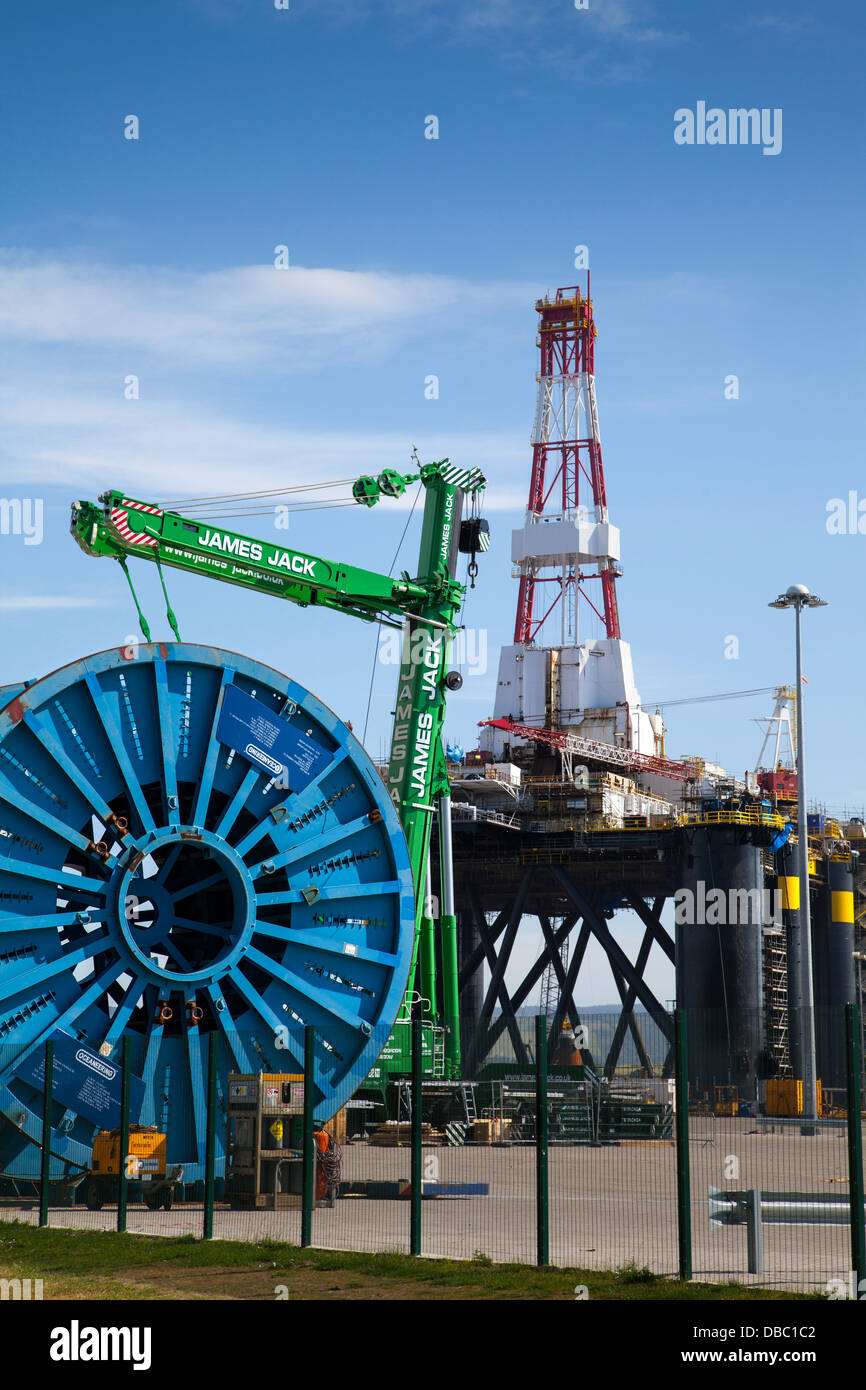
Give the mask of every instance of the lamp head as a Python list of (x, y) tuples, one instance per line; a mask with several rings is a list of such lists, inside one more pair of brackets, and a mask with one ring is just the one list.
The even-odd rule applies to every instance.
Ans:
[(795, 608), (826, 606), (826, 601), (822, 600), (816, 595), (810, 592), (807, 586), (798, 584), (789, 586), (785, 593), (780, 595), (776, 600), (771, 602), (768, 606), (780, 609), (791, 607)]

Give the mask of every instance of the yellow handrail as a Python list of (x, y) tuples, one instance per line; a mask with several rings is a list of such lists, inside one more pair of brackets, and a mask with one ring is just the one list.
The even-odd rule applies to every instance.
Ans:
[(774, 828), (782, 828), (786, 823), (786, 819), (777, 813), (750, 809), (752, 810), (733, 810), (709, 811), (688, 815), (686, 819), (686, 824), (739, 824), (762, 825)]

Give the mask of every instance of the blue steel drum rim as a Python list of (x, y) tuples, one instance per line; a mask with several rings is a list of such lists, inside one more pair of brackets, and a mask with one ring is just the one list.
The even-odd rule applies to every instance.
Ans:
[[(203, 1157), (204, 1033), (219, 1030), (221, 1084), (228, 1070), (300, 1072), (304, 1022), (317, 1027), (316, 1116), (324, 1122), (342, 1106), (371, 1069), (396, 1017), (405, 989), (413, 946), (414, 898), (406, 841), (395, 810), (375, 766), (347, 726), (304, 686), (257, 661), (213, 647), (162, 643), (110, 650), (73, 662), (21, 691), (0, 713), (0, 1114), (0, 1171), (33, 1170), (33, 1149), (41, 1136), (41, 1095), (15, 1074), (58, 1028), (118, 1061), (122, 1037), (129, 1035), (134, 1069), (146, 1081), (142, 1123), (166, 1122), (156, 1094), (172, 1085), (187, 1094), (188, 1138), (168, 1156), (199, 1176)], [(276, 715), (287, 700), (297, 707), (284, 718), (314, 735), (331, 756), (306, 787), (286, 794), (271, 776), (214, 738), (224, 691), (231, 685), (254, 695)], [(63, 1166), (87, 1164), (94, 1125), (57, 1106), (51, 1150)], [(229, 915), (217, 924), (203, 911), (181, 926), (176, 901), (190, 899)], [(130, 886), (147, 887), (153, 890), (141, 921), (127, 917)], [(220, 873), (194, 877), (195, 854), (209, 853)], [(147, 955), (147, 932), (152, 929), (156, 960)], [(128, 829), (108, 818), (125, 814)]]

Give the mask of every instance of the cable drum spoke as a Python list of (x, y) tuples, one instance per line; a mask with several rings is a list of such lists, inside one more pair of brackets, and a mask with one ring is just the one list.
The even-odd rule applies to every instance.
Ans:
[[(303, 1068), (303, 1025), (316, 1027), (315, 1101), (318, 1120), (330, 1119), (366, 1077), (398, 1012), (408, 975), (414, 932), (414, 902), (406, 841), (383, 783), (351, 731), (297, 681), (232, 652), (176, 643), (106, 651), (73, 663), (28, 687), (0, 713), (0, 1166), (10, 1178), (37, 1172), (42, 1100), (35, 1065), (48, 1038), (65, 1063), (92, 1052), (112, 1070), (128, 1037), (134, 1080), (134, 1121), (166, 1128), (169, 1163), (183, 1163), (186, 1182), (202, 1177), (207, 1035), (218, 1033), (221, 1094), (230, 1070), (295, 1073)], [(96, 1123), (80, 1093), (66, 1093), (57, 1096), (56, 1175), (88, 1164)]]

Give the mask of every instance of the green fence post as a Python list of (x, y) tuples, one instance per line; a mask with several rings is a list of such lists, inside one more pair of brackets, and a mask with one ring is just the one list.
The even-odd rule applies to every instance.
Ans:
[(39, 1227), (48, 1226), (48, 1213), (50, 1178), (50, 1160), (51, 1124), (53, 1077), (54, 1045), (52, 1041), (47, 1041), (45, 1047), (45, 1064), (41, 1162)]
[(855, 1297), (860, 1297), (861, 1281), (866, 1279), (866, 1230), (864, 1226), (864, 1187), (861, 1120), (860, 1022), (858, 1005), (850, 1003), (845, 1006), (847, 1084), (847, 1121), (852, 1267), (855, 1272)]
[(314, 1056), (315, 1031), (313, 1025), (305, 1025), (302, 1160), (302, 1182), (301, 1247), (309, 1247), (312, 1242), (312, 1214), (315, 1186), (314, 1098)]
[(422, 1027), (420, 1019), (416, 1017), (411, 1024), (411, 1141), (410, 1255), (417, 1256), (421, 1254), (421, 1231), (423, 1184), (422, 1165)]
[(121, 1065), (121, 1117), (119, 1154), (120, 1160), (117, 1218), (117, 1232), (126, 1232), (128, 1199), (130, 1126), (130, 1074), (129, 1035), (124, 1035), (122, 1042)]
[(675, 1015), (676, 1141), (678, 1241), (679, 1257), (679, 1277), (688, 1281), (692, 1276), (692, 1244), (691, 1233), (688, 1089), (687, 1014), (686, 1009), (677, 1009)]
[(203, 1238), (207, 1240), (213, 1238), (213, 1226), (215, 1183), (216, 1123), (217, 1100), (218, 1034), (214, 1028), (209, 1035), (206, 1110), (206, 1144), (203, 1231)]
[(537, 1264), (542, 1267), (549, 1264), (548, 1107), (547, 1078), (547, 1018), (543, 1015), (537, 1015), (535, 1033), (536, 1071), (536, 1200), (537, 1222)]

